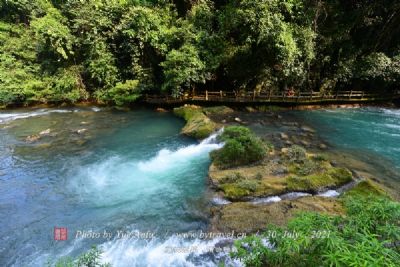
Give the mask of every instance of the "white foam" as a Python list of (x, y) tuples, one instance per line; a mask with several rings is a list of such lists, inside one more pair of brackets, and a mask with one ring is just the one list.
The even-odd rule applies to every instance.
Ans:
[(220, 131), (203, 140), (201, 143), (187, 146), (174, 151), (167, 149), (163, 149), (159, 151), (157, 155), (153, 158), (147, 161), (143, 161), (138, 163), (138, 168), (143, 172), (160, 172), (165, 171), (172, 168), (176, 168), (178, 165), (183, 164), (189, 162), (193, 159), (198, 157), (202, 155), (208, 155), (208, 153), (214, 150), (219, 149), (223, 147), (223, 143), (215, 143), (220, 132)]
[(20, 112), (4, 113), (0, 113), (0, 123), (4, 123), (10, 121), (32, 117), (47, 115), (53, 113), (66, 113), (71, 112), (70, 110), (54, 109), (39, 109), (41, 110), (37, 110), (30, 112)]
[(256, 204), (272, 203), (279, 202), (282, 200), (279, 196), (271, 196), (273, 197), (260, 198), (252, 200), (251, 203)]
[(231, 203), (232, 202), (221, 197), (215, 197), (212, 199), (212, 203), (216, 205), (226, 205)]
[(280, 197), (283, 199), (295, 199), (307, 196), (312, 196), (312, 194), (301, 192), (291, 192), (286, 194), (285, 194)]
[(318, 195), (318, 196), (327, 197), (336, 197), (340, 195), (340, 193), (338, 191), (334, 190), (329, 190), (324, 192), (323, 192), (319, 194)]
[(391, 115), (395, 117), (400, 117), (400, 110), (398, 109), (390, 109), (382, 108), (381, 110), (386, 114)]
[(163, 241), (156, 238), (146, 242), (134, 239), (119, 239), (110, 241), (100, 246), (104, 252), (102, 255), (102, 262), (107, 262), (119, 267), (146, 266), (168, 267), (171, 266), (208, 266), (212, 267), (217, 266), (221, 260), (227, 261), (228, 266), (242, 266), (241, 262), (229, 260), (225, 251), (216, 251), (216, 244), (224, 239), (220, 238), (216, 238), (209, 240), (205, 240), (195, 239), (191, 240), (180, 238), (176, 236), (172, 236)]

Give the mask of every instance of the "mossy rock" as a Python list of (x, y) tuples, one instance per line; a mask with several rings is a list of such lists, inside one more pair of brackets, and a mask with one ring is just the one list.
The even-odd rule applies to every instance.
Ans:
[(198, 139), (202, 139), (207, 137), (214, 132), (217, 128), (217, 124), (214, 122), (203, 113), (202, 108), (194, 105), (188, 105), (190, 106), (185, 106), (174, 109), (174, 114), (185, 119), (186, 123), (181, 132), (181, 133)]
[(208, 116), (217, 115), (224, 115), (229, 114), (234, 112), (234, 110), (228, 107), (224, 106), (217, 106), (213, 107), (209, 107), (203, 108), (203, 112)]
[(233, 231), (237, 232), (252, 233), (262, 230), (269, 224), (284, 225), (299, 212), (306, 211), (337, 215), (345, 213), (341, 202), (336, 199), (320, 197), (305, 197), (294, 200), (286, 200), (275, 203), (265, 204), (255, 204), (247, 202), (237, 202), (213, 209), (212, 230), (227, 232)]
[(355, 196), (366, 196), (370, 195), (381, 196), (389, 196), (387, 192), (384, 190), (382, 186), (375, 182), (369, 179), (367, 179), (360, 182), (355, 186), (344, 194), (344, 197)]
[(191, 120), (194, 116), (198, 115), (203, 113), (202, 109), (200, 106), (192, 105), (185, 105), (185, 106), (174, 108), (173, 111), (176, 116), (181, 117), (187, 121)]
[(344, 168), (332, 168), (322, 173), (314, 174), (306, 176), (291, 176), (287, 178), (287, 189), (290, 191), (318, 192), (320, 189), (329, 188), (340, 186), (352, 181), (352, 175), (350, 171)]

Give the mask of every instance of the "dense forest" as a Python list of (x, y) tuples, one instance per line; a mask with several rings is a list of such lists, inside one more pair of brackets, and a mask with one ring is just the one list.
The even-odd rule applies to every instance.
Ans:
[(332, 91), (342, 89), (372, 90), (380, 92), (397, 90), (400, 84), (400, 2), (396, 0), (201, 0), (107, 0), (0, 0), (0, 105), (4, 106), (17, 103), (34, 103), (73, 102), (91, 100), (119, 105), (135, 101), (145, 93), (168, 94), (176, 97), (193, 90), (271, 90)]

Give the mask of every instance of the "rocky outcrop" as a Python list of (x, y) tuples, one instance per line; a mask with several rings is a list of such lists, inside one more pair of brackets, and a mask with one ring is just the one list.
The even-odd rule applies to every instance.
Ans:
[(316, 193), (328, 189), (335, 188), (350, 182), (353, 178), (351, 172), (345, 168), (333, 167), (330, 162), (316, 155), (308, 154), (299, 157), (300, 162), (297, 162), (292, 158), (287, 157), (294, 157), (293, 153), (290, 148), (286, 148), (280, 153), (270, 153), (263, 161), (251, 166), (245, 166), (228, 169), (220, 169), (213, 163), (209, 169), (209, 177), (216, 190), (222, 191), (224, 197), (232, 201), (238, 201), (256, 197), (263, 197), (279, 195), (290, 192), (299, 192)]
[(193, 105), (185, 105), (185, 106), (174, 109), (174, 114), (186, 120), (186, 124), (181, 131), (181, 133), (198, 139), (202, 139), (208, 137), (210, 134), (218, 129), (218, 125), (208, 117), (208, 115), (217, 114), (226, 114), (233, 111), (231, 109), (223, 106), (219, 107), (205, 108)]
[(233, 231), (247, 233), (254, 233), (265, 228), (268, 224), (283, 225), (297, 213), (301, 211), (310, 211), (329, 214), (342, 214), (343, 210), (342, 203), (338, 200), (333, 198), (319, 197), (314, 196), (312, 197), (305, 197), (294, 200), (284, 200), (276, 203), (266, 204), (255, 204), (248, 202), (237, 202), (226, 205), (213, 208), (212, 212), (213, 218), (211, 223), (211, 227), (213, 231), (229, 232)]

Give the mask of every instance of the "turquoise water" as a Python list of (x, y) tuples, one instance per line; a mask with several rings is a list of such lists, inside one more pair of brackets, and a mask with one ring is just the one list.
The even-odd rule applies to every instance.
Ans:
[[(208, 253), (222, 239), (201, 240), (197, 238), (186, 239), (175, 234), (196, 231), (206, 231), (208, 226), (210, 197), (207, 191), (207, 172), (210, 161), (209, 152), (222, 146), (211, 138), (200, 143), (179, 134), (183, 121), (168, 113), (158, 113), (147, 110), (125, 112), (87, 107), (88, 108), (31, 109), (0, 112), (0, 266), (44, 266), (47, 262), (63, 256), (75, 256), (87, 250), (96, 243), (103, 251), (103, 261), (112, 263), (115, 267), (136, 266), (216, 266), (225, 253)], [(373, 155), (366, 160), (372, 165), (388, 162), (381, 170), (398, 169), (400, 165), (400, 111), (395, 109), (373, 108), (347, 109), (300, 111), (291, 112), (300, 125), (305, 124), (312, 126), (322, 138), (334, 148), (355, 151), (356, 158)], [(56, 227), (68, 227), (69, 237), (67, 241), (54, 241), (52, 228)], [(277, 124), (273, 130), (279, 133), (282, 129), (277, 118)], [(171, 248), (191, 249), (171, 253)], [(398, 179), (391, 175), (387, 175), (389, 179)], [(119, 230), (126, 235), (117, 236)], [(113, 236), (103, 236), (104, 232)]]
[(367, 108), (349, 108), (321, 110), (303, 111), (297, 113), (297, 115), (315, 127), (319, 135), (335, 146), (341, 148), (352, 149), (356, 149), (361, 152), (374, 153), (383, 159), (392, 163), (395, 167), (400, 169), (400, 109), (394, 109), (369, 107)]
[[(64, 255), (75, 256), (97, 244), (104, 251), (103, 260), (118, 266), (144, 266), (148, 265), (189, 266), (193, 260), (211, 262), (207, 259), (187, 259), (188, 253), (168, 254), (166, 246), (179, 244), (186, 241), (175, 238), (172, 233), (201, 230), (206, 231), (208, 215), (205, 208), (208, 204), (205, 190), (210, 151), (220, 147), (213, 139), (200, 143), (178, 134), (184, 122), (168, 113), (158, 113), (147, 111), (120, 112), (95, 108), (21, 110), (0, 113), (0, 197), (1, 227), (0, 266), (43, 266), (47, 261)], [(55, 226), (68, 228), (69, 237), (67, 241), (53, 241), (53, 230)], [(26, 137), (44, 132), (36, 142), (26, 141)], [(105, 233), (111, 233), (113, 237), (78, 234), (76, 233)], [(133, 236), (116, 237), (118, 230)]]

